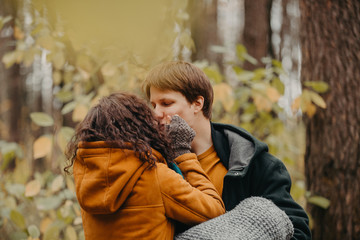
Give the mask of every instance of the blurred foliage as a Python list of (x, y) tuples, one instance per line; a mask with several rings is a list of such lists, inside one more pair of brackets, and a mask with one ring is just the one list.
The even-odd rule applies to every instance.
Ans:
[(0, 223), (0, 235), (6, 239), (41, 239), (47, 240), (60, 239), (85, 239), (83, 234), (80, 208), (77, 202), (73, 180), (69, 176), (57, 175), (49, 171), (42, 173), (35, 173), (32, 180), (25, 184), (15, 183), (10, 179), (8, 174), (1, 175), (0, 188), (0, 211), (1, 216)]
[[(55, 129), (54, 133), (41, 135), (33, 142), (33, 159), (24, 159), (23, 152), (20, 144), (0, 141), (0, 164), (1, 168), (0, 181), (0, 235), (8, 239), (84, 239), (80, 210), (76, 199), (74, 185), (72, 177), (63, 175), (61, 170), (65, 161), (63, 153), (67, 143), (74, 132), (74, 124), (82, 120), (91, 106), (101, 97), (116, 91), (130, 91), (140, 94), (141, 81), (150, 67), (160, 62), (178, 58), (183, 48), (194, 49), (194, 44), (189, 33), (184, 24), (188, 18), (186, 10), (187, 1), (164, 0), (159, 2), (164, 5), (155, 12), (163, 24), (160, 30), (145, 31), (146, 36), (155, 36), (158, 41), (155, 46), (154, 39), (141, 37), (147, 47), (138, 42), (133, 42), (128, 48), (118, 44), (116, 52), (113, 48), (90, 47), (86, 42), (87, 36), (75, 36), (78, 30), (70, 29), (68, 33), (64, 26), (73, 26), (69, 23), (78, 22), (80, 27), (87, 25), (84, 19), (80, 21), (79, 16), (65, 24), (50, 19), (59, 19), (50, 14), (56, 8), (50, 4), (46, 6), (49, 16), (43, 13), (40, 1), (35, 1), (38, 7), (30, 10), (32, 21), (31, 26), (24, 26), (24, 22), (16, 19), (13, 33), (16, 40), (16, 50), (6, 53), (2, 60), (6, 67), (18, 64), (24, 67), (30, 67), (38, 56), (45, 54), (48, 62), (52, 64), (52, 73), (54, 101), (62, 106), (60, 110), (63, 119), (56, 121), (55, 117), (43, 112), (32, 112), (30, 118), (36, 126)], [(239, 45), (237, 49), (238, 62), (231, 64), (236, 81), (230, 81), (219, 71), (217, 66), (201, 62), (194, 63), (204, 70), (213, 83), (215, 95), (213, 114), (213, 120), (238, 125), (246, 129), (260, 139), (269, 144), (270, 151), (284, 161), (289, 169), (294, 180), (292, 191), (295, 200), (304, 206), (306, 198), (311, 198), (305, 191), (304, 177), (302, 173), (302, 153), (305, 139), (301, 121), (297, 119), (289, 120), (278, 102), (284, 92), (284, 86), (278, 76), (285, 73), (279, 61), (266, 58), (262, 60), (267, 67), (248, 72), (241, 67), (245, 60), (256, 65), (256, 60), (249, 55), (243, 45)], [(311, 117), (316, 112), (316, 106), (326, 107), (322, 98), (317, 94), (327, 90), (327, 85), (321, 82), (308, 82), (304, 91), (293, 103), (294, 112), (302, 111)], [(33, 173), (28, 165), (39, 159), (47, 159), (55, 155), (56, 160), (55, 165), (56, 172), (47, 170)], [(122, 25), (115, 29), (112, 23), (104, 29), (110, 32), (99, 32), (105, 39), (118, 30), (123, 34), (131, 35), (129, 31), (137, 27)], [(328, 202), (320, 197), (313, 197), (313, 203), (328, 207)], [(93, 33), (91, 27), (100, 28), (106, 24), (100, 21), (91, 23), (87, 32)], [(66, 1), (55, 6), (64, 12), (70, 2)], [(72, 126), (64, 126), (64, 116), (71, 116)], [(87, 15), (83, 16), (85, 20), (90, 17), (95, 3), (91, 2)], [(0, 26), (10, 21), (10, 17), (0, 17)], [(145, 18), (139, 20), (141, 27), (137, 30), (142, 31)], [(299, 135), (300, 142), (294, 142), (294, 134)], [(130, 8), (140, 7), (136, 0)], [(114, 46), (112, 42), (107, 41), (101, 44)], [(135, 16), (131, 16), (127, 21), (133, 21)], [(122, 6), (119, 1), (115, 7)]]

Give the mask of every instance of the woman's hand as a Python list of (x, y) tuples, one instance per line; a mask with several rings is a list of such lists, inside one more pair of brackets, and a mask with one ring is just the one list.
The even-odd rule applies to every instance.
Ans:
[(167, 133), (170, 138), (172, 141), (175, 155), (174, 158), (186, 153), (190, 153), (191, 145), (192, 142), (195, 136), (196, 135), (194, 130), (186, 123), (186, 121), (179, 116), (178, 115), (174, 115), (171, 119), (170, 124), (166, 125), (167, 129)]

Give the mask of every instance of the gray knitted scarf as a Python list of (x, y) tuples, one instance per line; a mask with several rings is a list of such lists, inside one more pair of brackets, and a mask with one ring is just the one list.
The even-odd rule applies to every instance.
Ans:
[(289, 240), (293, 235), (294, 231), (292, 223), (287, 215), (271, 201), (261, 197), (250, 197), (241, 202), (232, 210), (220, 216), (193, 227), (175, 237), (175, 240), (226, 240), (276, 240)]

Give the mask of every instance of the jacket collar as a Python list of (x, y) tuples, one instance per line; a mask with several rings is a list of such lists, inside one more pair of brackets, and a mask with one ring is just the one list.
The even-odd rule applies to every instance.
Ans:
[(232, 125), (219, 123), (211, 123), (211, 134), (214, 147), (219, 157), (224, 165), (229, 171), (244, 171), (246, 173), (249, 165), (260, 153), (264, 151), (268, 151), (268, 148), (266, 144), (258, 140), (245, 130), (241, 128)]

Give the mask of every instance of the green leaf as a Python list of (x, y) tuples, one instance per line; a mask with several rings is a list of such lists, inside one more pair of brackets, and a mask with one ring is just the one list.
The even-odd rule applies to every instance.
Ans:
[(279, 68), (283, 69), (282, 68), (282, 63), (279, 61), (275, 59), (273, 59), (272, 62), (273, 66)]
[(33, 122), (38, 125), (42, 127), (46, 127), (51, 126), (55, 123), (54, 122), (53, 118), (49, 115), (45, 113), (41, 112), (34, 112), (30, 114), (30, 116)]
[(236, 54), (238, 58), (242, 63), (245, 59), (244, 55), (247, 54), (247, 51), (245, 46), (241, 44), (238, 44), (236, 47)]
[(255, 114), (254, 114), (244, 113), (246, 114), (242, 114), (240, 118), (241, 120), (241, 122), (251, 122), (252, 120), (255, 116)]
[(17, 205), (16, 198), (12, 196), (7, 196), (3, 203), (5, 204), (2, 206), (7, 206), (5, 207), (9, 208), (9, 212), (10, 210), (11, 209), (16, 209), (17, 207)]
[(1, 166), (1, 170), (5, 170), (9, 165), (15, 158), (15, 156), (14, 152), (7, 152), (3, 154), (2, 153), (3, 161)]
[(276, 77), (272, 80), (271, 85), (276, 88), (281, 95), (285, 94), (284, 93), (285, 88), (283, 82), (277, 77)]
[(18, 144), (14, 142), (12, 142), (0, 141), (0, 153), (1, 151), (3, 162), (2, 160), (1, 169), (4, 170), (8, 167), (8, 166), (16, 157), (21, 158), (22, 158), (23, 155), (22, 150)]
[(17, 59), (17, 53), (16, 51), (13, 51), (9, 52), (3, 55), (2, 61), (6, 67), (6, 68), (10, 68), (12, 65), (16, 63)]
[(294, 199), (298, 199), (305, 195), (305, 187), (303, 183), (304, 182), (299, 180), (295, 182), (292, 186), (291, 191), (291, 195), (292, 195)]
[(63, 90), (65, 89), (62, 90), (55, 94), (55, 95), (60, 101), (64, 103), (73, 100), (74, 96), (73, 97), (73, 92), (70, 90)]
[(58, 144), (62, 151), (64, 152), (68, 143), (74, 134), (75, 130), (73, 128), (69, 127), (62, 127), (59, 132), (57, 138)]
[(328, 199), (321, 196), (318, 196), (314, 195), (312, 196), (307, 199), (308, 203), (310, 203), (320, 207), (324, 209), (327, 209), (330, 205), (330, 200), (328, 200)]
[(77, 104), (77, 102), (76, 101), (72, 101), (68, 103), (62, 108), (61, 113), (64, 115), (74, 110)]
[(210, 50), (216, 53), (226, 53), (228, 51), (225, 46), (216, 45), (212, 45), (211, 47), (210, 45)]
[(44, 234), (44, 238), (42, 239), (46, 240), (50, 240), (59, 239), (60, 230), (57, 226), (53, 225), (53, 226), (47, 228), (46, 232)]
[(273, 59), (270, 57), (262, 57), (261, 60), (261, 62), (265, 64), (265, 65), (270, 64), (272, 63)]
[(319, 93), (324, 93), (328, 91), (329, 87), (329, 86), (326, 82), (320, 81), (305, 81), (304, 84), (305, 86), (310, 87), (315, 91)]
[(31, 225), (27, 228), (29, 235), (33, 238), (39, 238), (40, 236), (40, 231), (36, 225)]
[(326, 104), (322, 97), (318, 94), (315, 92), (310, 92), (310, 94), (312, 102), (313, 102), (318, 106), (322, 108), (326, 108)]
[(238, 66), (233, 66), (233, 69), (234, 71), (237, 75), (242, 73), (244, 70), (244, 69)]
[(250, 71), (247, 71), (246, 70), (242, 71), (242, 72), (238, 74), (238, 79), (241, 81), (246, 82), (252, 80), (254, 76), (254, 72)]
[(24, 216), (19, 212), (15, 210), (11, 210), (10, 214), (10, 218), (14, 224), (18, 226), (21, 229), (25, 229), (26, 225)]
[(55, 209), (61, 205), (62, 201), (62, 200), (60, 197), (56, 196), (49, 196), (51, 197), (41, 198), (37, 198), (35, 201), (36, 205), (39, 211), (40, 210), (46, 211), (50, 210)]
[(216, 70), (210, 67), (207, 67), (203, 69), (204, 73), (211, 79), (216, 83), (221, 83), (223, 79), (223, 77), (218, 70)]
[(262, 79), (265, 75), (266, 72), (264, 68), (259, 68), (254, 70), (254, 75), (253, 80), (258, 80)]
[(62, 127), (60, 130), (60, 132), (65, 139), (65, 140), (70, 141), (70, 140), (74, 134), (75, 132), (74, 128), (68, 127), (64, 126), (66, 127)]
[(66, 233), (66, 235), (67, 239), (72, 240), (77, 240), (77, 235), (75, 229), (71, 226), (67, 226), (65, 231)]
[(79, 240), (85, 240), (84, 231), (81, 231), (79, 234)]
[(20, 197), (24, 194), (25, 190), (25, 185), (21, 184), (13, 184), (9, 183), (5, 185), (5, 189), (6, 189), (8, 193), (19, 198)]
[(179, 40), (181, 44), (182, 45), (192, 50), (195, 49), (195, 44), (189, 33), (185, 32), (181, 32)]
[(25, 232), (21, 231), (17, 231), (10, 234), (10, 240), (27, 240), (28, 238), (27, 234)]
[(12, 19), (12, 18), (13, 17), (9, 16), (4, 17), (0, 16), (0, 31), (6, 23)]
[(251, 63), (251, 64), (256, 65), (258, 61), (253, 57), (250, 55), (246, 53), (244, 55), (244, 59)]

